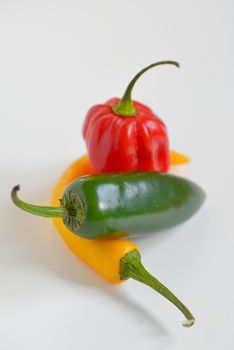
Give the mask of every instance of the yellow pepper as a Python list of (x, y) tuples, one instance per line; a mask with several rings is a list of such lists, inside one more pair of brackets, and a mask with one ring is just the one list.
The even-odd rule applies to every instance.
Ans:
[[(54, 218), (54, 223), (63, 240), (72, 251), (87, 264), (103, 277), (113, 283), (119, 283), (131, 277), (150, 286), (169, 300), (183, 312), (187, 319), (183, 324), (186, 327), (190, 327), (194, 322), (194, 317), (186, 307), (178, 300), (176, 296), (172, 293), (160, 282), (154, 277), (147, 272), (141, 263), (141, 259), (138, 247), (132, 242), (128, 240), (115, 239), (111, 240), (91, 240), (82, 238), (70, 232), (59, 218)], [(67, 169), (59, 180), (54, 189), (52, 197), (52, 205), (55, 206), (59, 205), (59, 200), (62, 196), (64, 190), (71, 182), (77, 178), (85, 175), (95, 173), (87, 156), (83, 156), (82, 158), (76, 161)], [(175, 152), (171, 153), (171, 162), (175, 164), (188, 161), (188, 158), (182, 156)]]

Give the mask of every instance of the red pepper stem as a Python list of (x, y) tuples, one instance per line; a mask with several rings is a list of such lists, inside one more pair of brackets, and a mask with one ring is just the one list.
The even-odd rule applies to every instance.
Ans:
[(121, 259), (120, 268), (120, 275), (121, 279), (126, 280), (124, 279), (132, 278), (138, 281), (147, 285), (152, 288), (163, 296), (171, 302), (183, 313), (187, 320), (183, 321), (182, 324), (185, 327), (189, 327), (194, 324), (195, 320), (192, 314), (180, 300), (165, 286), (145, 269), (141, 262), (141, 258), (140, 254), (137, 250), (133, 250)]
[(154, 67), (161, 65), (169, 64), (174, 65), (179, 68), (180, 66), (178, 62), (174, 61), (159, 61), (148, 66), (143, 69), (132, 79), (127, 88), (120, 102), (116, 104), (112, 107), (114, 113), (118, 115), (129, 117), (135, 116), (136, 112), (136, 109), (132, 101), (131, 95), (132, 91), (133, 88), (136, 82), (145, 72)]

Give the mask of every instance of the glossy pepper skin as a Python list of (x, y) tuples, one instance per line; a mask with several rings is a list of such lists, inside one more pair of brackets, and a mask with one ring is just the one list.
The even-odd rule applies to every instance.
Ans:
[(88, 111), (83, 129), (83, 135), (86, 142), (89, 156), (92, 165), (97, 172), (117, 172), (133, 170), (141, 170), (161, 172), (167, 172), (169, 168), (170, 162), (169, 143), (167, 129), (162, 120), (147, 106), (131, 99), (131, 92), (133, 87), (140, 76), (149, 69), (162, 64), (172, 64), (179, 67), (178, 63), (174, 61), (162, 61), (153, 64), (145, 68), (135, 76), (128, 86), (122, 99), (114, 98), (108, 100), (105, 104), (95, 105)]
[(166, 174), (160, 174), (153, 172), (140, 172), (136, 172), (88, 175), (80, 178), (71, 183), (66, 189), (61, 200), (61, 207), (44, 207), (31, 205), (20, 200), (17, 196), (18, 187), (13, 189), (12, 196), (14, 203), (22, 209), (36, 215), (51, 217), (62, 217), (64, 223), (69, 230), (82, 237), (90, 239), (103, 238), (113, 238), (127, 236), (137, 236), (155, 232), (159, 230), (179, 224), (188, 219), (199, 209), (205, 199), (205, 195), (202, 189), (194, 183), (186, 179), (172, 175)]

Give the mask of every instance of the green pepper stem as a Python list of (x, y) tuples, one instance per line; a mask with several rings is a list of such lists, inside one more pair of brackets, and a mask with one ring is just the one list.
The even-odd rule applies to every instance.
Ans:
[(13, 188), (11, 194), (12, 199), (15, 205), (25, 211), (35, 215), (50, 218), (62, 218), (63, 222), (68, 229), (72, 232), (76, 234), (84, 223), (85, 217), (84, 206), (82, 202), (77, 194), (70, 191), (65, 193), (60, 201), (61, 207), (47, 206), (43, 206), (33, 205), (25, 202), (18, 198), (17, 192), (21, 189), (19, 185)]
[(154, 67), (161, 65), (169, 64), (174, 65), (179, 68), (180, 66), (178, 62), (168, 60), (170, 61), (160, 61), (152, 64), (148, 66), (143, 69), (138, 73), (136, 75), (131, 81), (127, 87), (127, 88), (120, 102), (116, 104), (112, 107), (114, 113), (118, 115), (129, 117), (135, 116), (136, 112), (136, 109), (133, 104), (131, 96), (132, 90), (136, 82), (145, 72)]
[(18, 198), (17, 192), (21, 189), (20, 188), (19, 184), (12, 189), (11, 196), (13, 201), (15, 205), (23, 210), (32, 214), (44, 217), (63, 217), (64, 213), (64, 208), (60, 207), (46, 206), (42, 206), (34, 205), (27, 203)]
[(165, 286), (145, 269), (141, 262), (141, 258), (140, 254), (137, 250), (133, 250), (121, 259), (120, 268), (120, 275), (121, 279), (125, 279), (132, 278), (147, 285), (152, 288), (174, 304), (179, 310), (183, 313), (187, 320), (182, 322), (183, 327), (189, 327), (194, 324), (195, 320), (192, 314), (180, 300)]

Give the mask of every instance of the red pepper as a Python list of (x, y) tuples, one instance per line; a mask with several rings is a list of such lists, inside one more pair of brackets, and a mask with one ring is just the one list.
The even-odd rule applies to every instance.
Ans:
[(165, 172), (169, 169), (170, 162), (169, 143), (167, 131), (165, 124), (154, 114), (152, 110), (145, 105), (131, 99), (131, 95), (132, 89), (139, 77), (148, 70), (156, 66), (164, 64), (171, 64), (179, 67), (179, 63), (172, 61), (161, 61), (150, 65), (139, 72), (132, 80), (129, 84), (121, 100), (117, 98), (113, 98), (109, 100), (104, 104), (95, 105), (88, 111), (84, 125), (83, 134), (87, 145), (90, 161), (96, 172), (110, 172), (134, 170), (143, 170), (161, 172)]

